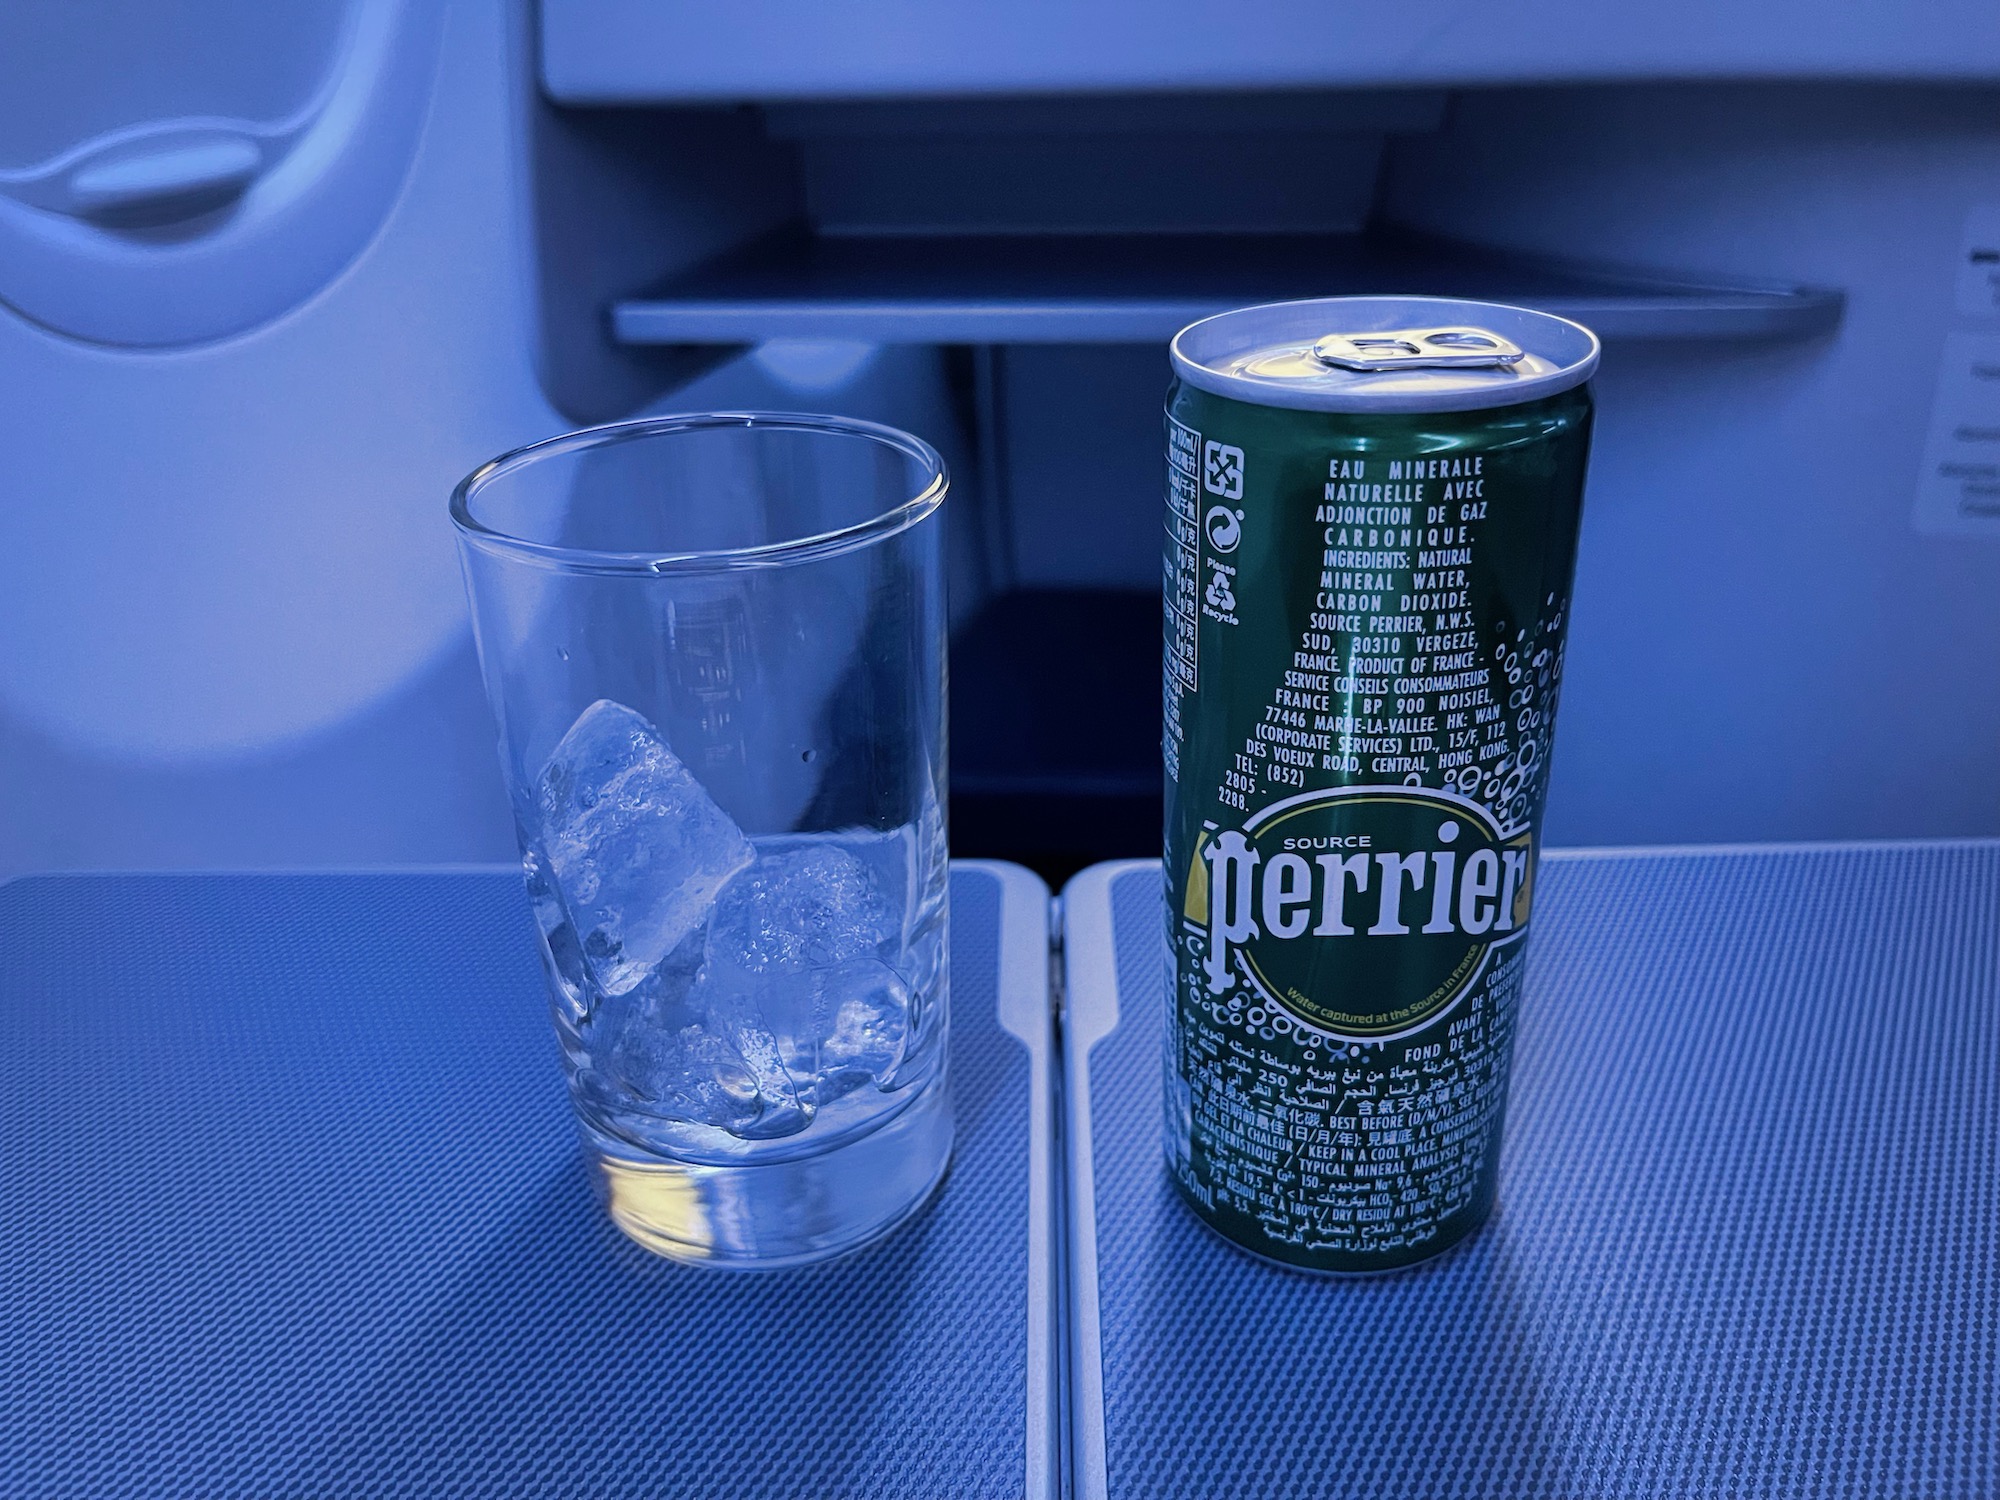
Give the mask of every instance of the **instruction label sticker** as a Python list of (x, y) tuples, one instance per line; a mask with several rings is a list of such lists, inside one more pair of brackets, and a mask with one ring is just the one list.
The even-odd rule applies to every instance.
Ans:
[(1914, 519), (1920, 533), (2000, 536), (2000, 333), (1955, 332), (1947, 336), (1923, 459)]

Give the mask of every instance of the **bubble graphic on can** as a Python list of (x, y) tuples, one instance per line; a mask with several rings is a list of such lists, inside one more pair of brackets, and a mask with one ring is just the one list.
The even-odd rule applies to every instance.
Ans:
[(1443, 1252), (1482, 1224), (1493, 1206), (1515, 1014), (1528, 935), (1589, 437), (1597, 339), (1575, 323), (1525, 309), (1444, 299), (1353, 297), (1255, 307), (1197, 322), (1175, 338), (1166, 419), (1168, 471), (1164, 664), (1167, 924), (1174, 987), (1166, 1041), (1168, 1162), (1173, 1180), (1198, 1217), (1237, 1245), (1297, 1267), (1350, 1274), (1394, 1270)]

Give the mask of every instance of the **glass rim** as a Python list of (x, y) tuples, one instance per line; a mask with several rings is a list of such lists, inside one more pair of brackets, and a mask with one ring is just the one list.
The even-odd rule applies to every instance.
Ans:
[[(948, 491), (948, 476), (941, 456), (930, 444), (900, 429), (859, 419), (811, 413), (748, 410), (681, 413), (632, 419), (573, 430), (506, 451), (473, 470), (454, 487), (448, 510), (461, 540), (489, 553), (561, 571), (651, 577), (781, 566), (845, 554), (907, 530), (936, 510)], [(595, 549), (538, 541), (491, 527), (472, 514), (472, 501), (487, 485), (544, 460), (668, 433), (719, 428), (744, 428), (822, 433), (864, 439), (914, 459), (924, 481), (914, 495), (867, 519), (829, 531), (744, 547), (666, 552)]]

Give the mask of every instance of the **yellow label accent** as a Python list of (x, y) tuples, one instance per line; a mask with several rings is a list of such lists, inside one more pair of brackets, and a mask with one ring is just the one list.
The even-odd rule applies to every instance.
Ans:
[(1208, 875), (1203, 851), (1209, 839), (1205, 829), (1197, 838), (1187, 880), (1184, 914), (1188, 920), (1204, 925), (1208, 923), (1209, 907)]
[(1524, 834), (1508, 843), (1507, 848), (1521, 850), (1525, 856), (1522, 880), (1515, 894), (1513, 906), (1513, 926), (1518, 929), (1527, 924), (1531, 910), (1537, 863), (1531, 834)]

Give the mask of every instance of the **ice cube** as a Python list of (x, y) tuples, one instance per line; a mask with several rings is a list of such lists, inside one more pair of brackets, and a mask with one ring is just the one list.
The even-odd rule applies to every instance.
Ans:
[(642, 715), (611, 700), (598, 700), (581, 714), (550, 755), (537, 785), (541, 847), (592, 977), (605, 994), (617, 996), (630, 990), (705, 921), (719, 891), (755, 857), (748, 840), (668, 747), (661, 735)]
[(755, 1082), (760, 1112), (754, 1120), (731, 1128), (735, 1135), (748, 1139), (768, 1139), (797, 1133), (811, 1123), (816, 1099), (809, 1085), (803, 1092), (783, 1061), (779, 1040), (766, 1025), (753, 999), (745, 995), (730, 995), (716, 1006), (714, 1015)]
[(818, 1067), (822, 1101), (867, 1084), (886, 1088), (904, 1056), (910, 1036), (910, 994), (904, 979), (885, 962), (872, 958), (849, 961), (815, 976), (821, 986), (821, 1008), (829, 1023), (820, 1044)]
[(828, 844), (855, 857), (866, 869), (877, 890), (890, 905), (900, 920), (906, 918), (911, 895), (916, 888), (917, 835), (915, 828), (904, 826), (885, 831), (851, 831), (822, 836)]
[[(764, 1139), (797, 1133), (811, 1123), (816, 1101), (810, 1085), (810, 1058), (802, 1069), (775, 1031), (758, 994), (742, 988), (741, 972), (688, 968), (686, 955), (702, 946), (698, 937), (691, 939), (637, 989), (600, 1012), (600, 1024), (610, 1033), (609, 1070), (615, 1083), (653, 1113), (677, 1121), (720, 1128), (745, 1139)], [(778, 985), (811, 989), (809, 976), (778, 976)]]
[(719, 897), (709, 935), (711, 958), (754, 974), (795, 974), (873, 955), (900, 933), (901, 915), (862, 860), (832, 842), (802, 839), (766, 845), (759, 850), (755, 864), (732, 880)]
[(696, 1021), (680, 1026), (664, 1025), (637, 1015), (620, 1035), (609, 1057), (615, 1082), (659, 1116), (686, 1123), (737, 1132), (753, 1126), (762, 1111), (757, 1081), (728, 1041)]

